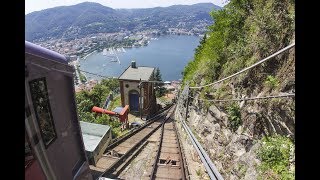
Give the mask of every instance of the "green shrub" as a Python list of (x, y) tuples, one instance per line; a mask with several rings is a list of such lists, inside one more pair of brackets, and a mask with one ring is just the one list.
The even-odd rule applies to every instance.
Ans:
[[(95, 85), (91, 91), (81, 91), (76, 94), (77, 111), (79, 118), (79, 120), (94, 123), (106, 125), (110, 126), (112, 130), (113, 137), (117, 137), (126, 132), (121, 130), (121, 123), (118, 118), (112, 117), (108, 115), (104, 114), (95, 113), (91, 112), (93, 106), (97, 106), (101, 107), (104, 105), (105, 101), (111, 90), (116, 91), (119, 87), (119, 82), (115, 79), (103, 79), (99, 84)], [(121, 105), (121, 97), (117, 95), (111, 103), (109, 109), (112, 110), (116, 107)]]
[(102, 114), (103, 115), (98, 115), (96, 118), (94, 123), (106, 125), (110, 126), (112, 130), (112, 136), (114, 137), (118, 137), (121, 133), (121, 123), (118, 118), (113, 118), (108, 115)]
[(279, 80), (275, 77), (270, 75), (268, 76), (267, 77), (265, 81), (265, 84), (272, 89), (278, 87), (279, 85)]
[(290, 172), (289, 168), (290, 162), (289, 163), (290, 153), (290, 148), (293, 144), (289, 138), (282, 136), (277, 135), (277, 136), (268, 137), (264, 137), (262, 140), (262, 145), (260, 149), (258, 150), (257, 154), (260, 159), (261, 159), (261, 163), (259, 167), (258, 166), (259, 174), (259, 178), (262, 179), (294, 179), (294, 173)]
[(229, 129), (230, 127), (233, 132), (235, 132), (242, 123), (241, 116), (240, 108), (238, 104), (236, 103), (234, 103), (230, 105), (227, 109), (229, 124), (228, 122)]

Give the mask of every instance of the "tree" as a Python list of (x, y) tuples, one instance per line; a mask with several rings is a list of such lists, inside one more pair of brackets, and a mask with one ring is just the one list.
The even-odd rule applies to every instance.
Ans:
[(97, 86), (96, 84), (92, 90), (91, 89), (90, 95), (91, 97), (90, 98), (94, 105), (97, 106), (103, 106), (103, 104), (108, 95), (109, 95), (110, 91), (108, 87), (101, 84), (97, 84)]
[(108, 87), (111, 91), (116, 92), (114, 91), (119, 91), (119, 83), (118, 79), (102, 79), (100, 83), (102, 85)]
[(203, 48), (205, 43), (206, 43), (207, 35), (208, 34), (204, 34), (203, 38), (201, 39), (199, 44), (195, 50), (195, 54), (197, 54), (197, 55), (201, 52)]
[(88, 112), (79, 111), (78, 113), (79, 119), (80, 121), (84, 121), (92, 123), (95, 123), (95, 118), (93, 114), (94, 113)]
[[(159, 97), (163, 96), (166, 92), (166, 89), (163, 87), (163, 83), (155, 83), (156, 89), (156, 96)], [(159, 68), (156, 68), (156, 70), (154, 74), (154, 80), (157, 81), (162, 81), (161, 73)]]

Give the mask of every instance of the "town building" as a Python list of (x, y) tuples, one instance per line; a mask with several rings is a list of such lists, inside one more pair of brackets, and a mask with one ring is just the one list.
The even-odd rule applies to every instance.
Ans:
[(140, 66), (136, 66), (136, 62), (132, 61), (131, 65), (120, 75), (118, 79), (120, 83), (121, 102), (122, 106), (129, 105), (130, 112), (138, 112), (141, 116), (146, 117), (150, 116), (156, 112), (156, 101), (154, 85), (152, 81), (154, 81), (154, 72), (155, 68), (151, 67)]

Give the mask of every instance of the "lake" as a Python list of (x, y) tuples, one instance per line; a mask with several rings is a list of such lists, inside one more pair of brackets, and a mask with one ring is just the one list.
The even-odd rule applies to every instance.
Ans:
[[(169, 81), (182, 79), (181, 73), (189, 61), (193, 59), (195, 49), (198, 45), (201, 38), (197, 36), (175, 35), (168, 35), (166, 36), (161, 36), (156, 40), (151, 40), (149, 44), (146, 46), (134, 48), (124, 48), (126, 52), (117, 52), (120, 63), (111, 61), (110, 57), (103, 55), (103, 52), (95, 52), (90, 55), (84, 59), (80, 59), (80, 67), (82, 70), (106, 76), (118, 77), (131, 63), (132, 60), (136, 61), (136, 66), (143, 66), (158, 67), (162, 75), (162, 81)], [(85, 73), (88, 79), (100, 79), (100, 77), (88, 74)]]

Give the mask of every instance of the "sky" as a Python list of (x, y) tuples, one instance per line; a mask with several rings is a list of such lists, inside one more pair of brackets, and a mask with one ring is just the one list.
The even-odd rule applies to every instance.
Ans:
[(89, 2), (96, 2), (101, 4), (115, 9), (124, 8), (141, 8), (164, 7), (180, 4), (187, 5), (206, 2), (210, 2), (214, 4), (222, 7), (227, 4), (228, 0), (25, 0), (25, 15), (34, 11), (38, 11), (49, 8), (60, 6), (66, 6), (73, 5), (84, 2), (88, 1)]

